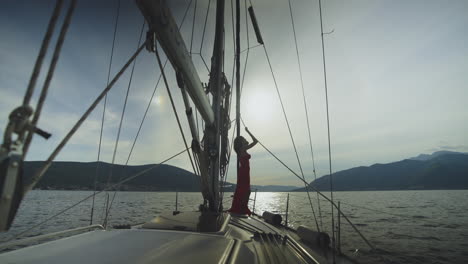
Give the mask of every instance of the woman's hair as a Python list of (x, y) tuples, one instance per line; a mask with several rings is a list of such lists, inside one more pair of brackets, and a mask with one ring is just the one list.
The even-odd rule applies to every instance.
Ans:
[(240, 136), (236, 138), (235, 137), (234, 144), (234, 149), (237, 154), (239, 154), (240, 151), (243, 145), (246, 140), (244, 137)]

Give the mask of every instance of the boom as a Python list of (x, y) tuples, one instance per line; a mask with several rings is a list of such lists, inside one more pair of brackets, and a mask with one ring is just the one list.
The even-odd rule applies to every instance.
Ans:
[(210, 125), (214, 123), (214, 114), (209, 102), (208, 98), (203, 88), (202, 83), (198, 74), (173, 17), (164, 0), (135, 0), (145, 18), (150, 28), (150, 32), (155, 32), (157, 39), (175, 70), (182, 75), (188, 93), (205, 122)]

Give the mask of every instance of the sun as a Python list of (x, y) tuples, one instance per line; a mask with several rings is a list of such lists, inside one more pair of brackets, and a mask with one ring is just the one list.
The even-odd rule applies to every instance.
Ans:
[(267, 122), (271, 120), (273, 115), (274, 105), (276, 104), (276, 100), (272, 93), (265, 91), (267, 90), (258, 89), (248, 93), (242, 94), (242, 100), (241, 104), (242, 108), (242, 115), (245, 119), (250, 120), (257, 122)]
[(163, 105), (164, 101), (162, 97), (160, 96), (155, 96), (152, 101), (153, 101), (153, 103), (157, 105), (158, 106), (159, 106)]

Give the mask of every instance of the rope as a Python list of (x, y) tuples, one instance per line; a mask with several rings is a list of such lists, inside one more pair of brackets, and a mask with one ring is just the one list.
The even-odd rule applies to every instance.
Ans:
[[(96, 191), (97, 179), (99, 173), (100, 159), (101, 150), (103, 133), (105, 116), (107, 101), (107, 92), (104, 98), (103, 109), (103, 111), (101, 121), (100, 135), (99, 140), (97, 159), (95, 174), (94, 181), (94, 188), (93, 192), (95, 193)], [(111, 49), (110, 59), (108, 69), (107, 80), (106, 84), (108, 85), (110, 80), (110, 76), (113, 58), (115, 43), (116, 36), (120, 11), (120, 0), (118, 2), (116, 13), (116, 17), (114, 25), (113, 39)], [(93, 197), (90, 221), (90, 225), (92, 225), (94, 212), (95, 197)]]
[[(112, 189), (123, 183), (127, 182), (140, 176), (148, 172), (169, 161), (185, 152), (189, 150), (190, 149), (184, 149), (176, 154), (151, 167), (141, 171), (109, 187), (97, 192), (96, 195), (101, 193)], [(47, 218), (41, 222), (21, 232), (5, 242), (8, 242), (16, 239), (34, 229), (44, 224), (54, 218), (75, 207), (85, 201), (94, 196), (96, 194), (92, 194), (70, 206), (51, 216)]]
[[(185, 147), (188, 148), (188, 145), (181, 124), (173, 99), (172, 95), (170, 91), (167, 79), (160, 59), (159, 53), (157, 48), (156, 47), (155, 52), (158, 64), (160, 68), (164, 83), (166, 87), (173, 111), (176, 118), (177, 122)], [(190, 152), (187, 152), (191, 164), (194, 172), (196, 174), (197, 172), (191, 155)]]
[(125, 71), (131, 63), (144, 48), (146, 43), (144, 43), (132, 56), (117, 74), (109, 84), (101, 93), (90, 106), (69, 132), (62, 140), (49, 157), (44, 164), (40, 169), (36, 171), (35, 175), (33, 176), (29, 185), (25, 187), (25, 192), (31, 190), (37, 182), (41, 179), (43, 175), (50, 166), (55, 158), (69, 140), (90, 114), (94, 110), (97, 105), (107, 93), (113, 86)]
[[(62, 25), (56, 45), (54, 51), (46, 78), (42, 88), (40, 96), (31, 122), (31, 126), (34, 127), (37, 125), (43, 106), (45, 102), (50, 85), (61, 51), (71, 20), (74, 10), (76, 6), (76, 0), (72, 0), (66, 14), (64, 22)], [(25, 143), (23, 147), (23, 160), (26, 155), (33, 137), (34, 133), (33, 131), (30, 131), (27, 136)]]
[[(313, 170), (316, 181), (316, 174), (314, 158), (313, 151), (311, 136), (311, 132), (310, 127), (309, 118), (306, 100), (304, 84), (302, 70), (300, 59), (296, 33), (293, 13), (292, 10), (291, 0), (288, 0), (289, 6), (290, 15), (292, 27), (294, 39), (296, 54), (298, 64), (300, 79), (301, 86), (303, 99), (304, 109), (306, 117), (307, 128), (309, 140), (309, 143), (311, 155), (313, 166)], [(318, 199), (317, 198), (318, 205), (319, 212), (320, 226), (323, 230), (323, 225), (321, 209), (319, 199)], [(307, 189), (306, 187), (306, 189), (308, 197), (310, 203), (312, 203), (311, 200), (310, 195)], [(318, 194), (317, 193), (317, 197), (318, 198)]]
[[(323, 26), (322, 9), (321, 4), (321, 0), (319, 0), (320, 26), (321, 24), (321, 37), (322, 53), (323, 67), (324, 79), (324, 83), (326, 102), (327, 127), (328, 139), (328, 144), (329, 164), (330, 186), (330, 197), (333, 202), (333, 186), (332, 165), (331, 150), (330, 127), (329, 109), (328, 98), (328, 89), (327, 82), (326, 65), (325, 52)], [(331, 210), (332, 218), (332, 248), (335, 248), (335, 242), (334, 211), (332, 206)], [(333, 258), (335, 261), (335, 254), (333, 254)]]
[(34, 67), (25, 95), (23, 99), (23, 105), (25, 106), (29, 105), (38, 77), (40, 73), (41, 67), (47, 51), (54, 29), (59, 17), (61, 8), (63, 4), (63, 0), (57, 0), (56, 4), (51, 17), (49, 21), (48, 27), (45, 35), (37, 58)]
[[(113, 179), (112, 178), (113, 166), (115, 162), (116, 155), (122, 126), (128, 100), (128, 98), (133, 78), (136, 62), (138, 60), (134, 59), (132, 67), (131, 72), (127, 89), (125, 98), (122, 112), (118, 129), (117, 137), (115, 143), (113, 155), (109, 175), (108, 182)], [(114, 190), (113, 196), (108, 209), (106, 209), (106, 218), (105, 218), (103, 226), (106, 227), (109, 213), (112, 206), (118, 189), (120, 189), (120, 186)], [(143, 32), (143, 31), (145, 27), (145, 22), (143, 18), (143, 21), (137, 46), (137, 49), (140, 45), (142, 40)]]

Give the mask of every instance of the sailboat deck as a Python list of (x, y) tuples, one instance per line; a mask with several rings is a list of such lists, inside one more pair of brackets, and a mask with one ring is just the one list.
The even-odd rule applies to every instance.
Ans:
[[(93, 231), (5, 253), (0, 255), (0, 263), (152, 263), (329, 263), (332, 259), (322, 252), (315, 251), (298, 240), (290, 230), (282, 226), (274, 226), (255, 216), (250, 217), (225, 214), (208, 214), (197, 212), (163, 214), (144, 225), (129, 229), (102, 231)], [(351, 263), (340, 259), (335, 263)], [(213, 223), (215, 227), (208, 228)]]
[(3, 254), (0, 257), (1, 263), (206, 263), (208, 259), (213, 263), (225, 263), (235, 244), (235, 241), (221, 236), (173, 231), (131, 229), (127, 230), (95, 231), (26, 248)]

